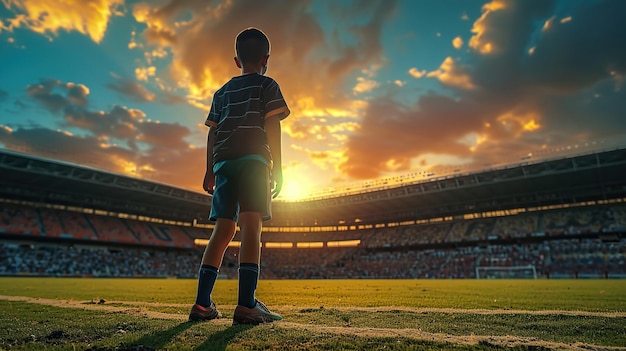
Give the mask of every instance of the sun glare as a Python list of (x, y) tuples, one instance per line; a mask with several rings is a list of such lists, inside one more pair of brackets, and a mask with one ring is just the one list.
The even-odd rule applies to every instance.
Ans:
[(305, 182), (298, 181), (298, 179), (304, 179), (301, 177), (293, 177), (284, 179), (283, 187), (280, 194), (279, 193), (278, 199), (290, 201), (296, 200), (300, 200), (306, 198), (311, 195), (311, 190)]

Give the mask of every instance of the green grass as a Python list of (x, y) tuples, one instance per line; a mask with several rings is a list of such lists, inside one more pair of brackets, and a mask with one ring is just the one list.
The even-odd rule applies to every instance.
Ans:
[[(395, 306), (433, 308), (503, 309), (545, 310), (626, 311), (626, 280), (401, 280), (279, 280), (267, 281), (261, 280), (257, 293), (268, 305), (355, 307)], [(196, 280), (130, 279), (14, 278), (0, 278), (0, 294), (59, 299), (91, 300), (96, 299), (169, 303), (188, 303), (195, 298)], [(236, 304), (237, 284), (235, 280), (219, 280), (216, 286), (213, 297), (219, 304)]]
[[(230, 320), (236, 301), (237, 281), (218, 281), (213, 296), (224, 316), (221, 320), (202, 323), (186, 323), (188, 310), (195, 297), (196, 280), (28, 278), (0, 278), (0, 295), (30, 297), (30, 301), (13, 301), (8, 297), (0, 298), (0, 350), (180, 350), (281, 350), (285, 349), (348, 350), (467, 350), (610, 349), (626, 349), (626, 280), (318, 280), (260, 281), (256, 296), (282, 315), (286, 321), (260, 326), (230, 326)], [(57, 304), (43, 299), (60, 300)]]

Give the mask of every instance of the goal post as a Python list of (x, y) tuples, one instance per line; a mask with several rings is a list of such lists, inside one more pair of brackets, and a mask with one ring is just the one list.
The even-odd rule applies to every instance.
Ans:
[(476, 278), (479, 279), (537, 279), (537, 275), (536, 270), (534, 265), (529, 265), (525, 266), (476, 266)]

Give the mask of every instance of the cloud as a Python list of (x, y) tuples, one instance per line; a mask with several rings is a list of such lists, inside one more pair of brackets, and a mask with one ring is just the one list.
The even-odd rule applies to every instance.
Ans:
[(528, 19), (545, 17), (553, 7), (553, 1), (535, 0), (522, 1), (508, 0), (494, 0), (482, 6), (482, 16), (475, 21), (471, 31), (473, 35), (468, 42), (468, 46), (481, 54), (485, 54), (489, 55), (507, 53), (516, 55), (525, 50), (524, 46), (529, 35), (533, 30), (534, 23)]
[(426, 75), (427, 71), (425, 70), (421, 70), (421, 71), (414, 67), (413, 67), (409, 69), (408, 73), (412, 76), (417, 79), (421, 78)]
[(86, 86), (82, 84), (75, 84), (70, 82), (66, 84), (68, 100), (70, 100), (74, 105), (81, 106), (85, 106), (87, 103), (87, 97), (90, 92)]
[(373, 80), (368, 79), (361, 77), (357, 77), (357, 84), (353, 87), (353, 91), (355, 94), (360, 93), (370, 92), (371, 91), (380, 85), (379, 83)]
[(572, 20), (572, 17), (570, 16), (566, 17), (565, 17), (560, 20), (560, 22), (561, 24), (569, 22)]
[(101, 42), (105, 34), (110, 18), (121, 14), (118, 9), (123, 5), (124, 0), (93, 0), (89, 1), (75, 0), (58, 1), (40, 0), (5, 0), (4, 3), (7, 8), (18, 14), (14, 17), (6, 20), (10, 24), (6, 29), (12, 31), (16, 28), (24, 27), (41, 34), (51, 33), (54, 37), (58, 35), (59, 30), (74, 31), (87, 35), (96, 43)]
[(177, 123), (170, 124), (160, 123), (141, 123), (138, 128), (140, 132), (137, 136), (137, 140), (151, 145), (155, 148), (170, 150), (183, 150), (188, 147), (188, 143), (183, 140), (191, 134), (191, 132), (188, 128)]
[[(176, 87), (187, 91), (189, 99), (195, 103), (210, 100), (213, 92), (238, 72), (233, 62), (234, 51), (233, 45), (236, 34), (246, 27), (255, 26), (263, 30), (269, 37), (272, 45), (268, 74), (278, 81), (292, 111), (292, 118), (285, 120), (286, 125), (292, 123), (300, 116), (330, 110), (348, 112), (345, 107), (351, 105), (352, 96), (342, 90), (342, 84), (353, 77), (353, 73), (382, 64), (384, 60), (381, 33), (385, 22), (395, 10), (396, 1), (355, 2), (343, 7), (337, 7), (328, 2), (329, 14), (338, 18), (336, 22), (343, 34), (340, 39), (337, 32), (328, 34), (324, 32), (319, 21), (310, 10), (310, 1), (277, 0), (264, 2), (264, 6), (258, 6), (254, 0), (205, 2), (199, 1), (168, 1), (159, 6), (149, 3), (134, 4), (132, 11), (135, 19), (147, 28), (136, 37), (145, 41), (144, 50), (164, 49), (171, 53), (171, 63), (168, 69), (169, 77)], [(298, 69), (303, 67), (313, 67), (316, 69)]]
[(82, 130), (81, 134), (87, 133), (99, 138), (111, 138), (119, 140), (125, 140), (130, 145), (134, 145), (134, 140), (141, 131), (146, 114), (140, 110), (116, 105), (109, 111), (93, 111), (88, 109), (88, 102), (89, 88), (84, 85), (71, 82), (66, 83), (50, 79), (32, 85), (28, 85), (26, 89), (27, 95), (53, 114), (61, 114), (65, 120), (58, 125), (62, 127)]
[(201, 182), (205, 169), (205, 148), (197, 148), (185, 140), (193, 134), (190, 129), (177, 123), (163, 123), (148, 119), (145, 113), (138, 109), (121, 106), (114, 106), (108, 111), (90, 110), (88, 100), (89, 88), (79, 83), (64, 83), (58, 80), (47, 80), (27, 87), (27, 95), (53, 114), (63, 116), (57, 119), (57, 130), (35, 126), (1, 127), (0, 132), (0, 143), (6, 147), (49, 158), (58, 159), (134, 176), (144, 177), (187, 188), (201, 190)]
[(335, 170), (340, 163), (341, 159), (343, 156), (341, 150), (334, 149), (314, 150), (304, 147), (297, 145), (293, 144), (289, 147), (296, 151), (304, 153), (309, 160), (315, 165), (321, 169), (326, 171), (331, 170)]
[[(146, 86), (139, 82), (124, 78), (115, 74), (111, 74), (115, 81), (106, 85), (106, 86), (134, 102), (152, 102), (166, 104), (190, 104), (199, 108), (207, 111), (210, 107), (192, 99), (188, 99), (168, 91), (171, 87), (163, 85), (158, 77), (155, 78), (154, 83), (161, 88), (156, 93), (149, 90)], [(152, 66), (145, 69), (136, 69), (135, 72), (138, 80), (148, 80), (149, 77), (155, 76), (156, 69)]]
[(468, 90), (476, 88), (469, 73), (468, 68), (459, 66), (453, 58), (447, 57), (442, 63), (438, 69), (434, 71), (428, 72), (427, 77), (432, 78), (437, 78), (442, 83), (447, 86), (457, 88)]
[(146, 116), (142, 111), (119, 106), (115, 106), (109, 111), (90, 111), (83, 109), (70, 109), (65, 112), (64, 117), (66, 121), (62, 126), (69, 127), (79, 128), (99, 138), (110, 138), (132, 142), (137, 137), (139, 126), (138, 122)]
[[(179, 104), (192, 103), (183, 98), (178, 95), (167, 92), (163, 92), (159, 93), (159, 100), (161, 103), (168, 104)], [(206, 107), (199, 107), (202, 109), (207, 111), (211, 108), (207, 109)]]
[(155, 76), (156, 72), (156, 67), (154, 66), (149, 66), (151, 67), (146, 67), (136, 68), (135, 71), (135, 75), (138, 81), (148, 81), (149, 77)]
[[(337, 179), (369, 179), (385, 175), (459, 163), (485, 165), (549, 145), (626, 132), (624, 119), (626, 47), (621, 44), (626, 28), (620, 14), (626, 13), (626, 3), (619, 1), (575, 2), (564, 15), (552, 0), (496, 0), (485, 3), (470, 32), (460, 33), (451, 44), (460, 51), (433, 58), (441, 63), (437, 69), (419, 69), (425, 62), (394, 63), (395, 55), (384, 51), (381, 35), (397, 10), (395, 1), (321, 2), (313, 9), (311, 1), (272, 0), (259, 7), (253, 0), (231, 1), (169, 0), (128, 5), (139, 28), (130, 38), (133, 55), (138, 56), (129, 78), (115, 75), (108, 87), (133, 102), (186, 103), (207, 110), (213, 92), (239, 71), (232, 61), (234, 36), (243, 28), (256, 25), (269, 35), (272, 47), (268, 74), (278, 81), (293, 114), (282, 124), (291, 153), (301, 154), (319, 169), (339, 172)], [(34, 137), (43, 137), (85, 149), (72, 157), (86, 161), (90, 152), (115, 171), (132, 172), (198, 188), (203, 169), (204, 147), (196, 147), (187, 141), (196, 131), (182, 125), (153, 122), (141, 109), (118, 105), (99, 111), (89, 104), (91, 90), (79, 83), (45, 80), (27, 87), (25, 101), (34, 102), (57, 117), (57, 130), (44, 135), (37, 126), (1, 128), (2, 142), (20, 143), (47, 153)], [(412, 90), (404, 81), (378, 77), (398, 65), (415, 80), (429, 77), (440, 81), (429, 89)], [(5, 28), (26, 27), (25, 17), (2, 22)], [(192, 167), (190, 174), (176, 175), (176, 170)], [(315, 17), (320, 10), (325, 12), (326, 19)], [(57, 32), (45, 29), (46, 36)]]
[(44, 80), (37, 84), (27, 86), (26, 91), (27, 95), (32, 98), (46, 108), (55, 113), (63, 110), (72, 103), (64, 96), (52, 90), (56, 88), (62, 88), (66, 86), (57, 80)]
[(9, 148), (52, 159), (56, 159), (137, 177), (141, 177), (201, 192), (201, 184), (205, 169), (204, 160), (206, 156), (204, 150), (187, 147), (182, 149), (154, 148), (141, 152), (113, 144), (104, 143), (96, 137), (90, 136), (79, 136), (59, 130), (53, 130), (46, 128), (19, 128), (10, 132), (0, 127), (0, 143)]
[(132, 81), (121, 77), (116, 75), (112, 77), (116, 80), (112, 83), (107, 84), (107, 87), (122, 94), (124, 96), (129, 98), (134, 101), (139, 102), (151, 102), (155, 100), (156, 95), (150, 91), (144, 86), (137, 82)]
[(405, 106), (389, 98), (374, 99), (369, 105), (358, 130), (347, 139), (344, 158), (339, 166), (340, 170), (352, 178), (367, 179), (374, 178), (388, 171), (407, 171), (411, 169), (412, 159), (423, 153), (444, 154), (452, 154), (466, 157), (470, 155), (469, 147), (457, 141), (471, 131), (483, 129), (482, 119), (486, 110), (483, 106), (467, 101), (457, 101), (452, 98), (436, 94), (422, 96), (415, 107)]
[(454, 38), (452, 42), (454, 48), (457, 49), (461, 49), (463, 45), (463, 41), (461, 37), (459, 36), (458, 36)]
[(626, 46), (618, 44), (623, 41), (622, 33), (626, 33), (626, 23), (622, 17), (626, 10), (626, 2), (618, 1), (591, 2), (571, 15), (576, 20), (555, 22), (549, 30), (544, 31), (536, 43), (532, 58), (527, 61), (524, 67), (526, 79), (530, 79), (551, 92), (574, 92), (597, 83), (602, 80), (626, 74)]
[[(493, 1), (483, 6), (483, 15), (474, 23), (470, 57), (464, 57), (463, 66), (454, 58), (448, 56), (436, 71), (429, 72), (427, 76), (438, 79), (446, 86), (454, 89), (453, 97), (434, 92), (422, 96), (412, 105), (384, 96), (370, 99), (358, 129), (347, 137), (339, 170), (349, 177), (357, 179), (370, 179), (397, 172), (445, 166), (445, 162), (462, 162), (466, 166), (480, 168), (499, 162), (516, 162), (521, 155), (548, 147), (626, 133), (626, 123), (623, 115), (626, 92), (621, 87), (626, 68), (626, 47), (621, 45), (620, 34), (626, 32), (626, 25), (621, 18), (626, 11), (626, 3), (618, 1), (601, 1), (583, 4), (572, 9), (571, 20), (551, 22), (547, 30), (542, 30), (542, 24), (554, 15), (551, 1)], [(528, 55), (531, 46), (534, 52)]]
[[(233, 63), (235, 35), (245, 28), (253, 25), (263, 30), (272, 42), (268, 75), (278, 81), (293, 114), (283, 122), (283, 130), (289, 137), (302, 142), (319, 143), (313, 149), (319, 151), (330, 146), (318, 147), (324, 143), (332, 143), (334, 148), (339, 148), (354, 127), (354, 119), (362, 113), (367, 103), (354, 97), (373, 91), (380, 83), (375, 79), (376, 69), (386, 63), (381, 34), (385, 25), (396, 9), (396, 1), (351, 2), (337, 6), (334, 2), (323, 3), (337, 28), (325, 31), (311, 8), (311, 1), (272, 0), (259, 7), (256, 1), (244, 0), (240, 1), (166, 1), (156, 5), (149, 1), (131, 6), (136, 22), (146, 26), (132, 38), (134, 50), (144, 50), (146, 62), (137, 66), (141, 69), (135, 73), (139, 81), (147, 77), (143, 68), (152, 66), (157, 52), (167, 55), (169, 66), (159, 69), (153, 80), (164, 91), (184, 91), (188, 103), (207, 111), (213, 92), (239, 71)], [(346, 82), (357, 81), (352, 92), (345, 90)], [(320, 167), (316, 154), (306, 153)], [(165, 101), (157, 91), (156, 101)], [(325, 118), (333, 119), (330, 123), (319, 122)], [(358, 80), (355, 74), (366, 74)], [(339, 128), (330, 128), (338, 122)], [(147, 76), (151, 83), (154, 77)]]

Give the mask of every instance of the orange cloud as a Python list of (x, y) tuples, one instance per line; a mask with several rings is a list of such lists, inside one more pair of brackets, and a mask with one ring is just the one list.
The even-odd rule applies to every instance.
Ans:
[(556, 19), (556, 16), (552, 16), (552, 17), (545, 21), (543, 27), (542, 26), (542, 31), (544, 31), (544, 32), (550, 29), (553, 25)]
[[(271, 42), (271, 49), (268, 75), (277, 80), (292, 111), (292, 117), (329, 113), (344, 115), (351, 113), (345, 108), (351, 104), (352, 95), (343, 91), (344, 82), (355, 72), (364, 72), (369, 76), (355, 85), (355, 93), (370, 91), (374, 86), (372, 76), (383, 61), (381, 34), (383, 22), (395, 10), (395, 1), (382, 1), (365, 5), (354, 3), (360, 15), (367, 14), (371, 18), (364, 23), (346, 28), (353, 40), (348, 43), (337, 43), (335, 39), (326, 37), (317, 18), (310, 12), (309, 3), (289, 0), (276, 0), (257, 7), (257, 1), (244, 0), (240, 1), (200, 2), (169, 2), (159, 7), (151, 3), (138, 3), (133, 6), (133, 14), (137, 22), (145, 24), (147, 28), (135, 38), (145, 40), (144, 50), (164, 49), (171, 53), (171, 61), (167, 71), (173, 85), (188, 92), (188, 98), (197, 102), (210, 100), (213, 92), (239, 71), (234, 64), (234, 39), (238, 32), (247, 27), (254, 26), (264, 30)], [(185, 21), (179, 21), (183, 14), (187, 17)], [(302, 101), (308, 101), (304, 108)]]
[(519, 112), (511, 111), (501, 115), (497, 117), (497, 121), (507, 130), (519, 136), (522, 133), (535, 131), (541, 128), (541, 126), (539, 123), (540, 117), (538, 113), (534, 112)]
[(427, 74), (427, 77), (436, 78), (445, 85), (468, 90), (474, 89), (475, 86), (470, 75), (468, 74), (467, 69), (457, 65), (453, 58), (447, 57), (442, 63), (438, 69)]
[(355, 94), (358, 93), (363, 93), (372, 91), (374, 89), (380, 85), (379, 83), (373, 80), (367, 79), (362, 77), (358, 77), (357, 79), (357, 83), (352, 89)]
[(463, 45), (463, 41), (461, 37), (459, 36), (458, 36), (454, 38), (452, 42), (454, 48), (457, 49), (461, 49)]
[(10, 9), (14, 8), (22, 12), (13, 19), (9, 19), (10, 30), (16, 27), (25, 27), (41, 34), (51, 33), (56, 36), (59, 30), (74, 31), (87, 35), (96, 43), (100, 43), (105, 34), (110, 17), (121, 14), (117, 8), (124, 4), (124, 0), (93, 0), (89, 1), (77, 0), (54, 1), (44, 0), (4, 0), (5, 6)]
[(409, 107), (400, 104), (388, 98), (376, 98), (368, 107), (358, 128), (349, 135), (337, 167), (338, 171), (351, 178), (360, 179), (369, 179), (378, 177), (387, 172), (405, 172), (410, 170), (415, 159), (425, 153), (454, 155), (465, 158), (470, 155), (469, 146), (459, 141), (462, 137), (476, 130), (482, 129), (481, 119), (488, 107), (465, 101), (456, 101), (452, 98), (436, 95), (428, 95), (421, 98), (417, 105)]
[(138, 80), (143, 81), (147, 81), (149, 77), (154, 76), (155, 76), (156, 72), (156, 67), (154, 66), (149, 66), (151, 67), (137, 68), (135, 70), (135, 75)]
[(422, 78), (428, 72), (425, 70), (421, 70), (421, 71), (414, 67), (412, 67), (408, 72), (410, 75), (417, 79)]
[(481, 17), (474, 23), (471, 32), (475, 34), (470, 39), (468, 44), (469, 46), (482, 54), (489, 54), (497, 50), (493, 41), (489, 36), (488, 28), (489, 30), (488, 18), (491, 13), (508, 8), (505, 0), (493, 0), (489, 3), (483, 5)]
[[(200, 191), (205, 165), (197, 161), (205, 158), (206, 152), (204, 148), (199, 148), (187, 141), (195, 131), (177, 123), (163, 123), (149, 119), (142, 110), (116, 105), (107, 111), (89, 109), (89, 88), (83, 84), (70, 82), (66, 83), (56, 80), (47, 80), (27, 87), (27, 96), (52, 113), (62, 112), (62, 119), (55, 130), (40, 127), (28, 128), (21, 127), (15, 130), (0, 125), (0, 144), (8, 148), (44, 157), (49, 157), (120, 173), (141, 177)], [(180, 174), (180, 169), (185, 169), (185, 174)]]

